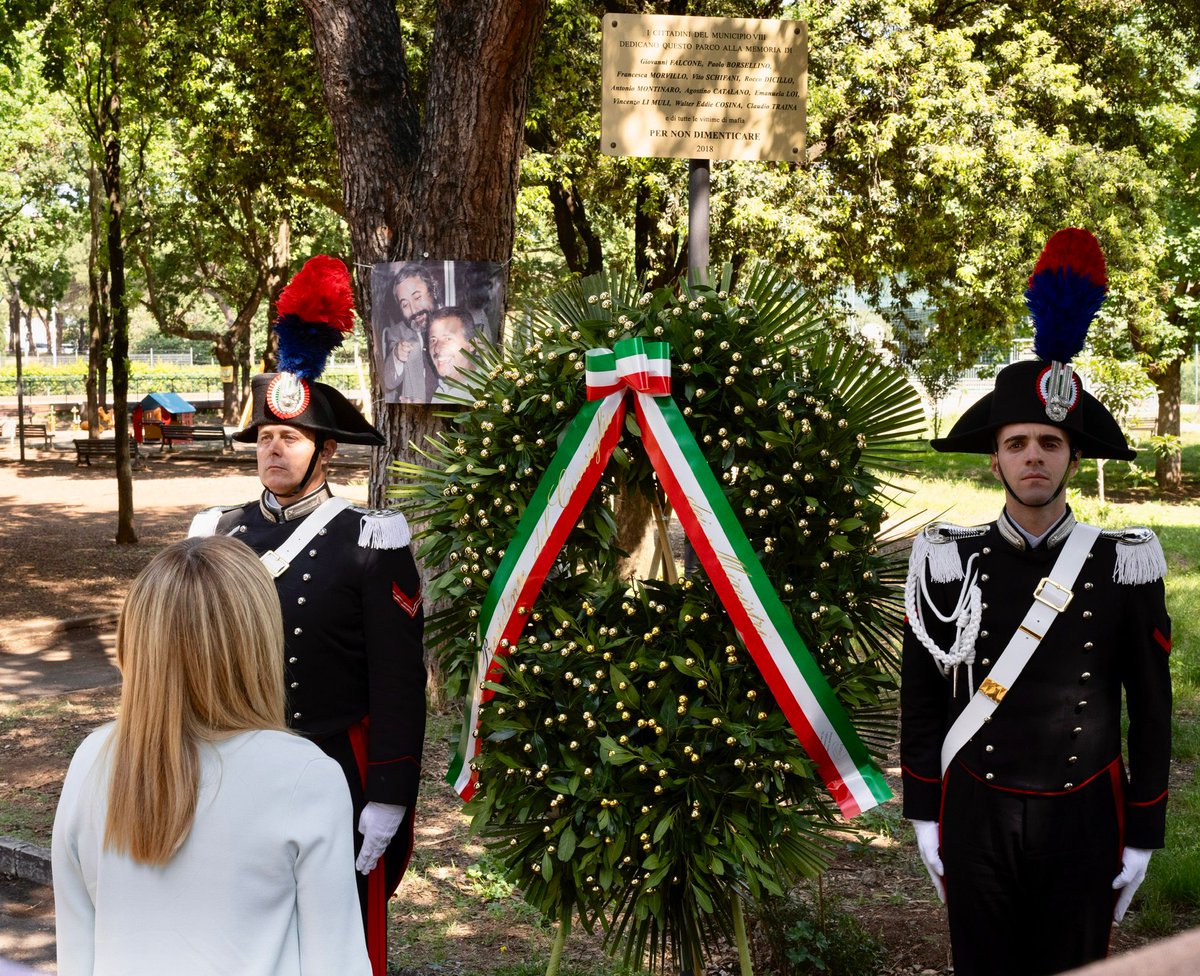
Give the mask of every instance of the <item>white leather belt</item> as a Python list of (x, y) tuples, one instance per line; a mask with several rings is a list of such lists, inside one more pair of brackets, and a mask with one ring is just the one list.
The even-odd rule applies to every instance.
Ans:
[(278, 579), (289, 567), (291, 562), (308, 543), (339, 513), (351, 505), (349, 500), (336, 496), (332, 496), (301, 521), (285, 542), (276, 550), (269, 550), (260, 555), (260, 560), (272, 575)]
[(1040, 581), (1034, 592), (1034, 602), (993, 667), (947, 733), (941, 749), (941, 767), (943, 778), (951, 761), (998, 707), (1033, 655), (1052, 623), (1069, 605), (1073, 597), (1072, 589), (1086, 559), (1100, 533), (1098, 528), (1077, 522), (1065, 543), (1049, 575)]

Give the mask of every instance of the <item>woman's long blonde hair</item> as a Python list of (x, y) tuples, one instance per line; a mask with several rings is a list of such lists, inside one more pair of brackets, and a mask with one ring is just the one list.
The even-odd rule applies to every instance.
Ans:
[(199, 747), (202, 742), (249, 729), (284, 729), (283, 634), (279, 600), (270, 575), (247, 545), (227, 537), (188, 538), (161, 551), (136, 578), (127, 596), (117, 630), (117, 655), (123, 678), (120, 708), (112, 741), (114, 750), (105, 836), (106, 846), (144, 863), (165, 864), (185, 840), (194, 820), (199, 783)]

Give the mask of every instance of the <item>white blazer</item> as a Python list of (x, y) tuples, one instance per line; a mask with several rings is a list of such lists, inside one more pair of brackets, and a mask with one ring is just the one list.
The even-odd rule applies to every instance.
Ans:
[(165, 866), (146, 865), (104, 848), (112, 724), (92, 733), (78, 748), (66, 777), (54, 823), (52, 848), (59, 976), (300, 976), (304, 974), (371, 975), (354, 876), (352, 804), (341, 768), (306, 739), (279, 731), (250, 731), (200, 747), (201, 782), (193, 827), (182, 846)]

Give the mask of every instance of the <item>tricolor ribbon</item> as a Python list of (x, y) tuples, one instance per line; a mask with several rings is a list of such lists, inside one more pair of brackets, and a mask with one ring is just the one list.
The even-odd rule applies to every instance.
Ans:
[(632, 338), (618, 341), (614, 350), (598, 349), (586, 353), (587, 402), (573, 420), (520, 521), (484, 599), (479, 624), (480, 650), (460, 747), (446, 778), (465, 801), (475, 793), (477, 777), (471, 763), (483, 747), (478, 732), (480, 707), (494, 694), (484, 683), (502, 680), (499, 659), (513, 651), (549, 570), (595, 488), (620, 437), (629, 392), (633, 391), (635, 408), (649, 458), (688, 537), (741, 638), (844, 816), (849, 819), (887, 800), (892, 795), (843, 708), (791, 621), (671, 395), (668, 344)]

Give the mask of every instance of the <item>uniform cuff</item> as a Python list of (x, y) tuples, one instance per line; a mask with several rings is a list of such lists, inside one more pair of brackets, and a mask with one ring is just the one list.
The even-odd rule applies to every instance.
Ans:
[(905, 767), (902, 771), (903, 797), (903, 814), (907, 819), (916, 820), (938, 821), (940, 817), (942, 786), (940, 778), (935, 780), (917, 775)]
[(1161, 797), (1148, 803), (1136, 803), (1127, 800), (1125, 804), (1125, 818), (1124, 845), (1151, 850), (1162, 848), (1165, 842), (1165, 827), (1167, 796), (1165, 791)]

